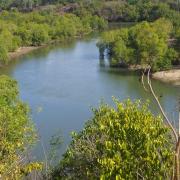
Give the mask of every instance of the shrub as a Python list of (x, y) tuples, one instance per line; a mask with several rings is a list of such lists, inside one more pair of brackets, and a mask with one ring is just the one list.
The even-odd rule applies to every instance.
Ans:
[(31, 121), (29, 117), (29, 109), (27, 105), (20, 101), (18, 94), (18, 89), (16, 81), (13, 80), (6, 76), (0, 76), (0, 95), (1, 93), (0, 100), (0, 177), (3, 179), (19, 179), (23, 177), (25, 172), (31, 172), (28, 170), (31, 166), (31, 170), (40, 168), (42, 166), (37, 163), (28, 163), (26, 158), (27, 149), (28, 151), (33, 144), (35, 139), (35, 131)]
[(6, 48), (0, 44), (0, 64), (2, 65), (3, 64), (7, 64), (8, 60), (8, 52)]
[(31, 29), (31, 42), (33, 46), (39, 46), (45, 43), (49, 40), (48, 29), (47, 29), (48, 27), (44, 25), (32, 24)]
[(70, 145), (61, 162), (52, 175), (54, 179), (135, 179), (138, 177), (148, 179), (166, 179), (170, 178), (173, 157), (172, 150), (172, 140), (169, 135), (169, 131), (165, 126), (161, 117), (153, 115), (148, 109), (147, 104), (143, 104), (138, 101), (134, 103), (129, 100), (122, 103), (116, 100), (115, 101), (115, 108), (103, 103), (98, 109), (93, 109), (93, 118), (87, 123), (82, 131), (78, 133), (74, 133), (72, 142)]

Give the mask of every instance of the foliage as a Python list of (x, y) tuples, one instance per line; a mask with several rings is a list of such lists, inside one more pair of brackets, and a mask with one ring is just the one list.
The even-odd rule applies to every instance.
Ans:
[(36, 138), (35, 133), (34, 126), (33, 126), (29, 117), (29, 110), (28, 106), (19, 100), (17, 83), (13, 80), (6, 76), (0, 76), (0, 134), (0, 178), (5, 179), (18, 179), (24, 175), (25, 169), (31, 166), (31, 169), (38, 169), (42, 166), (38, 163), (34, 163), (28, 164), (27, 161), (26, 153), (33, 144)]
[(153, 21), (163, 17), (169, 19), (173, 24), (174, 25), (179, 27), (180, 15), (178, 11), (178, 6), (179, 6), (178, 2), (172, 1), (171, 2), (167, 0), (163, 1), (143, 0), (134, 1), (128, 0), (123, 1), (115, 0), (112, 1), (108, 0), (104, 0), (100, 1), (96, 0), (90, 1), (84, 1), (82, 0), (79, 7), (73, 12), (79, 15), (81, 15), (87, 13), (87, 11), (92, 13), (93, 14), (97, 14), (111, 21), (122, 22), (120, 21), (127, 22), (137, 22), (146, 20), (147, 21)]
[(121, 65), (126, 64), (127, 66), (134, 65), (139, 65), (146, 66), (150, 65), (153, 71), (156, 71), (171, 68), (173, 61), (177, 58), (177, 54), (175, 50), (169, 46), (168, 41), (172, 32), (172, 24), (168, 20), (164, 19), (160, 19), (152, 23), (143, 22), (136, 25), (132, 27), (113, 31), (109, 32), (105, 32), (102, 36), (100, 41), (98, 45), (101, 54), (104, 54), (104, 52), (108, 52), (109, 58), (110, 56), (111, 65)]
[(0, 64), (7, 64), (8, 60), (8, 56), (7, 53), (8, 53), (6, 49), (6, 48), (3, 47), (5, 46), (0, 45)]
[(9, 31), (5, 29), (4, 28), (1, 32), (0, 37), (0, 43), (2, 47), (2, 45), (8, 50), (6, 51), (12, 52), (16, 50), (20, 44), (20, 40), (21, 41), (19, 37), (15, 36)]
[(178, 44), (180, 43), (180, 27), (176, 32), (176, 36)]
[(48, 31), (47, 30), (49, 27), (45, 25), (32, 24), (31, 31), (32, 35), (31, 33), (31, 43), (32, 43), (31, 45), (35, 46), (39, 46), (47, 42), (49, 39)]
[(72, 142), (64, 156), (62, 161), (54, 172), (53, 179), (136, 179), (139, 175), (139, 178), (152, 179), (167, 179), (170, 177), (172, 161), (172, 146), (169, 131), (165, 126), (160, 116), (156, 117), (148, 110), (148, 106), (138, 101), (134, 103), (129, 100), (122, 103), (115, 99), (114, 101), (117, 108), (115, 108), (103, 103), (98, 109), (93, 109), (93, 118), (86, 124), (84, 129), (79, 133), (74, 133)]
[(92, 16), (91, 14), (81, 17), (79, 17), (73, 14), (69, 14), (59, 15), (54, 12), (48, 12), (42, 11), (27, 13), (22, 13), (15, 11), (3, 11), (0, 15), (0, 63), (8, 62), (6, 60), (9, 52), (15, 51), (18, 47), (23, 46), (39, 46), (47, 43), (53, 40), (63, 41), (69, 39), (79, 36), (82, 36), (89, 33), (94, 30), (100, 30), (106, 27), (107, 25), (105, 20), (97, 16)]

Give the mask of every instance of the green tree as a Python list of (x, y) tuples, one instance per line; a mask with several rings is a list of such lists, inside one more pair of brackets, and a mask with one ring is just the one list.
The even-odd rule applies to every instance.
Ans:
[(49, 38), (48, 30), (46, 30), (50, 28), (49, 27), (45, 25), (33, 24), (31, 26), (31, 41), (33, 46), (39, 46), (43, 44), (48, 42)]
[[(172, 23), (166, 19), (162, 18), (152, 23), (144, 22), (138, 24), (129, 28), (125, 28), (104, 33), (99, 41), (98, 46), (102, 55), (105, 51), (108, 52), (110, 63), (111, 61), (114, 66), (123, 65), (129, 66), (134, 65), (141, 65), (142, 70), (145, 67), (151, 66), (153, 71), (157, 71), (171, 68), (173, 62), (177, 58), (177, 54), (174, 48), (170, 47), (168, 42), (172, 31)], [(162, 31), (163, 28), (163, 33)]]
[(19, 47), (20, 43), (20, 38), (16, 36), (15, 36), (9, 31), (5, 29), (1, 32), (0, 37), (0, 44), (4, 46), (9, 52), (13, 52), (14, 51)]
[(147, 179), (169, 179), (172, 171), (173, 152), (172, 140), (168, 128), (166, 128), (160, 116), (155, 116), (148, 110), (148, 106), (138, 101), (134, 103), (129, 100), (122, 103), (115, 99), (114, 101), (116, 106), (112, 107), (106, 104), (102, 104), (98, 109), (93, 109), (93, 118), (87, 123), (82, 131), (78, 133), (74, 133), (72, 141), (60, 164), (54, 172), (53, 177), (55, 179), (136, 179), (137, 177)]
[(125, 65), (132, 64), (132, 63), (134, 59), (134, 50), (132, 48), (128, 48), (125, 42), (121, 39), (121, 40), (116, 41), (113, 46), (113, 50), (114, 54), (113, 52), (114, 56), (112, 57), (114, 57), (112, 61), (111, 65), (116, 64), (114, 65), (118, 64)]
[(29, 109), (27, 105), (20, 101), (18, 91), (17, 83), (13, 80), (6, 76), (0, 76), (0, 178), (5, 179), (18, 179), (22, 178), (25, 174), (23, 173), (29, 173), (31, 170), (41, 168), (41, 165), (37, 163), (27, 163), (26, 153), (30, 148), (33, 144), (35, 139), (35, 130), (29, 116)]
[(0, 43), (0, 65), (5, 64), (8, 62), (8, 52), (6, 48), (2, 45)]

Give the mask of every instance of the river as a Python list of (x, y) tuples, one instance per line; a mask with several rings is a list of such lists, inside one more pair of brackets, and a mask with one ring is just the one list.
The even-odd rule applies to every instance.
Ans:
[[(85, 122), (92, 116), (91, 107), (96, 107), (102, 99), (112, 105), (112, 95), (122, 100), (129, 98), (134, 100), (138, 98), (145, 100), (146, 99), (151, 99), (151, 97), (148, 93), (144, 91), (137, 75), (129, 72), (123, 72), (117, 69), (112, 69), (104, 65), (104, 63), (99, 61), (99, 53), (96, 46), (97, 38), (88, 38), (83, 40), (79, 40), (61, 45), (54, 45), (36, 50), (20, 58), (11, 62), (10, 65), (0, 70), (0, 74), (6, 74), (12, 77), (18, 81), (20, 89), (20, 95), (23, 101), (27, 102), (30, 105), (32, 118), (35, 123), (42, 142), (47, 152), (50, 137), (60, 131), (64, 141), (60, 150), (62, 154), (71, 140), (70, 131), (78, 131), (82, 129)], [(178, 115), (177, 112), (178, 98), (180, 98), (180, 86), (175, 86), (157, 81), (153, 81), (153, 85), (158, 95), (161, 96), (160, 100), (168, 115), (175, 121)], [(43, 159), (43, 149), (39, 142), (32, 155), (38, 159)], [(150, 107), (154, 113), (157, 113), (156, 105), (152, 101)]]

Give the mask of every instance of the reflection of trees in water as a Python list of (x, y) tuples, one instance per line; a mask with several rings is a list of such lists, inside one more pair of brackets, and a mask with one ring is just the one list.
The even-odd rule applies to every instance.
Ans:
[(33, 58), (33, 59), (35, 58), (39, 59), (38, 58), (42, 59), (46, 57), (47, 57), (47, 56), (51, 51), (53, 52), (58, 50), (59, 52), (59, 50), (64, 51), (70, 51), (74, 48), (75, 48), (76, 43), (75, 42), (74, 40), (73, 42), (69, 43), (70, 42), (56, 43), (52, 44), (38, 49), (26, 55), (27, 60)]
[(109, 53), (107, 49), (104, 49), (104, 47), (100, 47), (97, 43), (97, 45), (99, 49), (99, 63), (101, 67), (104, 67), (112, 65), (111, 64), (111, 58)]
[(26, 61), (32, 61), (32, 59), (36, 59), (38, 61), (43, 61), (47, 56), (50, 52), (58, 51), (60, 50), (65, 52), (66, 51), (71, 51), (76, 45), (76, 41), (74, 40), (75, 41), (68, 42), (54, 43), (50, 45), (45, 46), (34, 50), (30, 52), (27, 54), (21, 56), (10, 61), (8, 65), (1, 68), (0, 69), (0, 74), (4, 74), (11, 75), (14, 69), (16, 69), (16, 67)]

